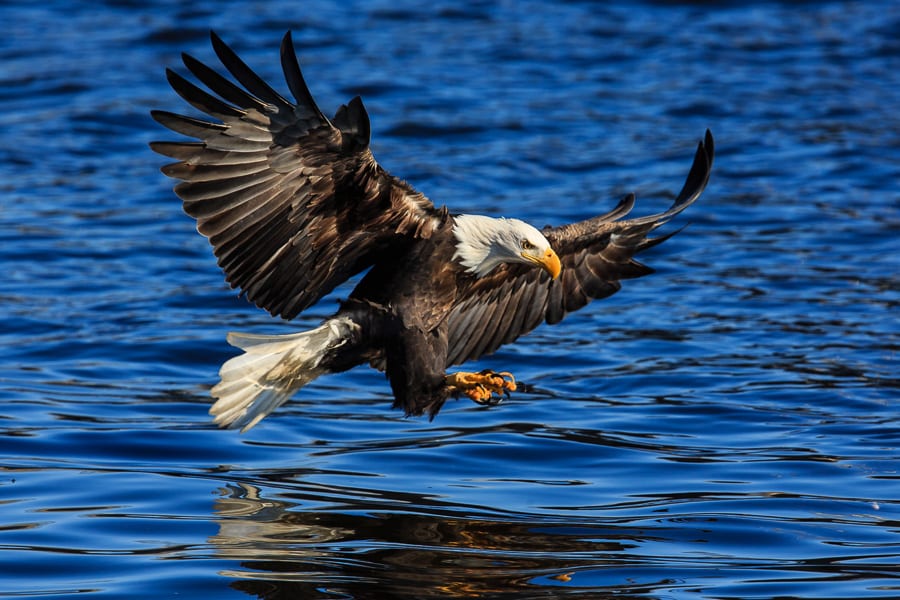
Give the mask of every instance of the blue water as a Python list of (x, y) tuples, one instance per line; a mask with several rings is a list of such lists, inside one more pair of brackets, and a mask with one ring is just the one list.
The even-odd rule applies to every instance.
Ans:
[[(0, 587), (0, 596), (128, 598), (560, 598), (900, 598), (900, 276), (900, 4), (893, 1), (811, 3), (299, 2), (95, 2), (5, 2), (0, 9)], [(605, 212), (627, 191), (637, 192), (639, 214), (661, 210), (678, 190), (705, 127), (716, 135), (718, 153), (710, 187), (673, 227), (690, 226), (643, 258), (658, 271), (553, 327), (546, 327), (472, 366), (510, 370), (534, 388), (490, 409), (451, 401), (433, 423), (394, 412), (384, 376), (365, 368), (321, 379), (246, 435), (213, 428), (206, 413), (218, 366), (234, 352), (224, 341), (227, 331), (286, 332), (309, 327), (333, 310), (338, 291), (292, 324), (273, 320), (229, 291), (206, 243), (181, 209), (146, 142), (168, 137), (148, 116), (149, 109), (185, 110), (162, 74), (185, 51), (211, 61), (207, 30), (214, 28), (280, 89), (277, 44), (292, 28), (308, 83), (326, 112), (361, 92), (373, 120), (373, 149), (381, 164), (453, 210), (522, 217), (541, 227)]]

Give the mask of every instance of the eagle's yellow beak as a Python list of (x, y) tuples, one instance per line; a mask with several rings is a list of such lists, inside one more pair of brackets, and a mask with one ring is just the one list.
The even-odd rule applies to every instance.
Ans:
[(526, 259), (540, 266), (548, 272), (553, 279), (556, 279), (559, 275), (561, 271), (561, 262), (557, 254), (549, 247), (542, 256), (536, 256), (523, 252), (522, 256)]

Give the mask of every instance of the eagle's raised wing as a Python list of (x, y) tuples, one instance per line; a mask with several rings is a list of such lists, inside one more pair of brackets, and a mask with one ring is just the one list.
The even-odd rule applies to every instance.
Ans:
[(218, 122), (197, 119), (162, 111), (152, 111), (157, 122), (198, 142), (153, 142), (153, 150), (180, 161), (163, 167), (164, 174), (183, 181), (174, 188), (188, 214), (196, 219), (199, 232), (208, 238), (231, 287), (239, 287), (252, 302), (274, 314), (291, 319), (348, 278), (375, 263), (384, 252), (410, 238), (429, 237), (446, 214), (408, 184), (388, 174), (375, 161), (369, 149), (370, 129), (368, 116), (359, 97), (340, 107), (330, 122), (317, 107), (303, 79), (289, 32), (281, 45), (281, 61), (286, 81), (296, 103), (285, 99), (254, 73), (215, 33), (211, 34), (213, 49), (237, 84), (187, 54), (182, 56), (186, 68), (213, 93), (206, 92), (173, 71), (167, 70), (168, 81), (183, 99)]
[(485, 277), (471, 280), (468, 286), (460, 291), (449, 319), (449, 343), (448, 366), (461, 363), (492, 352), (545, 322), (556, 323), (569, 313), (585, 306), (592, 300), (609, 296), (621, 288), (620, 280), (639, 277), (651, 273), (652, 269), (634, 260), (634, 255), (671, 237), (675, 232), (656, 238), (647, 237), (650, 233), (689, 206), (705, 190), (713, 160), (714, 143), (709, 130), (700, 144), (684, 186), (671, 207), (663, 213), (620, 221), (634, 206), (634, 194), (629, 194), (610, 212), (585, 221), (554, 228), (545, 228), (543, 233), (561, 260), (562, 270), (558, 279), (553, 282), (545, 271), (522, 265), (502, 265)]

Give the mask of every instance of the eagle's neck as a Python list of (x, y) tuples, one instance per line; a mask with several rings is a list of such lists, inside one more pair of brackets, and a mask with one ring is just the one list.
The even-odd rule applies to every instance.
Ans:
[(454, 220), (453, 232), (457, 242), (454, 256), (467, 271), (472, 273), (477, 277), (483, 277), (505, 261), (504, 256), (498, 250), (497, 240), (502, 227), (503, 220), (479, 215), (457, 215)]

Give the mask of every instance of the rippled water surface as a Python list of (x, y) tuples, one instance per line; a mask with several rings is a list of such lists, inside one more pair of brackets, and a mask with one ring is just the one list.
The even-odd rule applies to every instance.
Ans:
[[(4, 2), (0, 12), (0, 398), (0, 596), (352, 598), (535, 598), (628, 596), (655, 598), (897, 598), (900, 593), (900, 453), (898, 349), (900, 341), (900, 5), (893, 1), (798, 3), (313, 2), (79, 3)], [(280, 87), (277, 44), (293, 28), (308, 82), (326, 113), (360, 92), (373, 119), (374, 152), (384, 166), (453, 210), (524, 217), (539, 226), (581, 219), (606, 210), (624, 193), (635, 190), (642, 214), (662, 209), (680, 185), (705, 127), (716, 135), (718, 154), (709, 190), (671, 227), (690, 226), (643, 257), (658, 272), (474, 365), (513, 371), (533, 388), (492, 409), (451, 401), (433, 423), (394, 412), (384, 376), (365, 368), (321, 379), (246, 435), (215, 429), (206, 414), (218, 366), (234, 352), (224, 343), (227, 330), (286, 332), (309, 327), (331, 311), (345, 287), (293, 323), (276, 322), (229, 291), (206, 243), (184, 215), (146, 142), (167, 136), (148, 116), (149, 109), (184, 110), (162, 73), (185, 51), (209, 61), (211, 27)]]

